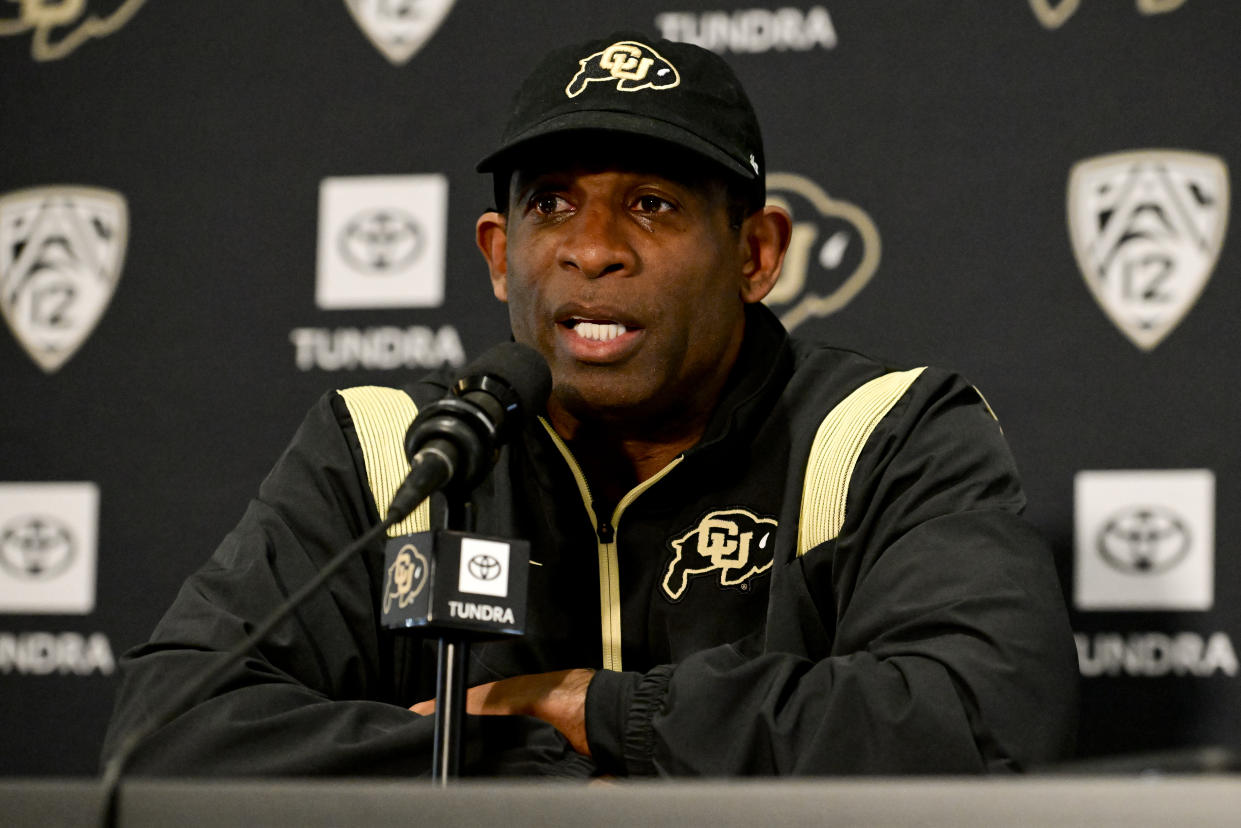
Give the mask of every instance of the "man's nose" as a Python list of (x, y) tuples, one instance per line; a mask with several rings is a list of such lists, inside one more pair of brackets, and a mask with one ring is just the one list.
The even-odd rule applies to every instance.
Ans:
[(626, 216), (618, 215), (616, 209), (597, 203), (581, 209), (565, 227), (565, 235), (562, 241), (560, 261), (563, 266), (577, 270), (590, 279), (612, 274), (624, 275), (633, 271), (636, 260), (635, 252), (627, 237)]

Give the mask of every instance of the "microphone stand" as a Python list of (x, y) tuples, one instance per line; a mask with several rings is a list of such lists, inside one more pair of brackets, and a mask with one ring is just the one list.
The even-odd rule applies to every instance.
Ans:
[[(460, 777), (469, 648), (467, 637), (442, 634), (438, 638), (436, 691), (431, 778), (433, 786), (446, 787), (449, 779)], [(473, 532), (475, 528), (475, 510), (473, 502), (467, 497), (456, 498), (445, 491), (446, 504), (445, 529), (452, 531)]]

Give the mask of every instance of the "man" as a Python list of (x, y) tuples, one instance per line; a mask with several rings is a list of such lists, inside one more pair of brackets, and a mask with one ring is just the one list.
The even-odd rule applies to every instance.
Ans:
[[(622, 34), (552, 52), (523, 84), (500, 146), (479, 165), (494, 176), (498, 209), (479, 218), (476, 235), (497, 297), (509, 305), (513, 335), (546, 357), (555, 380), (544, 418), (519, 434), (476, 494), (479, 532), (531, 541), (528, 632), (523, 638), (474, 646), (470, 655), (470, 722), (466, 772), (566, 776), (979, 772), (1032, 767), (1064, 755), (1074, 735), (1076, 657), (1048, 550), (1018, 515), (1025, 501), (998, 425), (977, 392), (957, 376), (933, 369), (893, 370), (854, 353), (792, 340), (760, 302), (778, 277), (791, 229), (787, 213), (764, 205), (764, 155), (753, 109), (726, 63), (697, 47)], [(290, 622), (277, 628), (207, 699), (156, 732), (132, 758), (136, 772), (410, 774), (428, 770), (435, 660), (428, 645), (379, 629), (377, 620), (385, 576), (378, 544), (350, 564)], [(174, 685), (196, 675), (386, 510), (392, 489), (380, 482), (384, 445), (398, 444), (413, 411), (446, 393), (444, 376), (407, 390), (355, 389), (327, 395), (310, 415), (236, 530), (185, 587), (150, 641), (130, 654), (106, 753)]]

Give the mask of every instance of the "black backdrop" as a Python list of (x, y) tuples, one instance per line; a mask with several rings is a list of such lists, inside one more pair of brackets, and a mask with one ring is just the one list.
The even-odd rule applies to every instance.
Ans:
[[(473, 219), (490, 201), (488, 181), (471, 170), (497, 134), (514, 84), (550, 45), (626, 27), (706, 42), (726, 55), (749, 88), (766, 128), (769, 167), (802, 229), (804, 282), (773, 304), (797, 331), (903, 362), (955, 367), (979, 385), (1003, 423), (1028, 485), (1030, 518), (1053, 543), (1073, 612), (1083, 670), (1082, 756), (1241, 742), (1235, 638), (1241, 618), (1240, 551), (1241, 448), (1233, 437), (1240, 265), (1227, 200), (1241, 132), (1241, 7), (1229, 0), (836, 0), (777, 7), (690, 0), (617, 4), (290, 0), (22, 2), (0, 8), (0, 294), (8, 329), (0, 342), (0, 773), (91, 774), (117, 679), (114, 658), (147, 635), (183, 580), (227, 533), (310, 404), (328, 388), (399, 383), (428, 366), (462, 362), (508, 333), (473, 243)], [(346, 273), (352, 237), (356, 281), (409, 279), (443, 287), (442, 304), (319, 307), (315, 291), (320, 267)], [(382, 201), (326, 203), (325, 179), (361, 186), (373, 179), (396, 188), (447, 185), (446, 202), (413, 200), (405, 213)], [(423, 19), (427, 39), (386, 56), (380, 44), (410, 27), (402, 9)], [(351, 211), (389, 236), (352, 235), (339, 217)]]

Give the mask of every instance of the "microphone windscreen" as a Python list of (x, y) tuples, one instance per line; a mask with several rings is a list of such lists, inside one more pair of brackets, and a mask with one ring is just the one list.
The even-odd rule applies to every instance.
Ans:
[(551, 392), (552, 379), (549, 367), (539, 352), (530, 346), (515, 342), (506, 342), (492, 347), (478, 357), (463, 370), (462, 375), (466, 382), (474, 378), (488, 377), (502, 381), (512, 389), (517, 396), (523, 412), (528, 415), (542, 410)]

